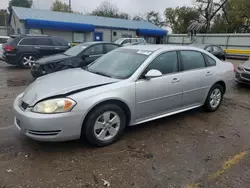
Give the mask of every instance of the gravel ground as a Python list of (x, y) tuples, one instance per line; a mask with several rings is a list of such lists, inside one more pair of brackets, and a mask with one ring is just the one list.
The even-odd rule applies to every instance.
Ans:
[[(104, 180), (108, 181), (111, 188), (197, 188), (201, 187), (210, 188), (250, 188), (250, 126), (249, 122), (250, 104), (250, 87), (235, 85), (227, 95), (220, 109), (214, 113), (205, 113), (202, 108), (132, 127), (127, 129), (121, 140), (110, 146), (102, 148), (94, 148), (85, 143), (78, 141), (59, 143), (42, 143), (31, 140), (19, 134), (13, 126), (12, 104), (14, 99), (32, 80), (28, 70), (23, 70), (9, 66), (0, 61), (0, 187), (7, 188), (72, 188), (98, 188), (104, 187)], [(229, 60), (238, 65), (241, 61)]]

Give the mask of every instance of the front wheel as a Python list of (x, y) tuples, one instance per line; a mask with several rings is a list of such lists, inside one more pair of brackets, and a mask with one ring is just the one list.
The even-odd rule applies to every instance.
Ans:
[(210, 90), (207, 97), (206, 101), (204, 105), (205, 109), (206, 110), (210, 112), (213, 112), (217, 110), (221, 104), (223, 99), (224, 92), (223, 91), (223, 87), (219, 84), (217, 84), (213, 86)]
[(31, 68), (31, 67), (35, 62), (37, 58), (35, 55), (23, 55), (20, 61), (20, 66), (23, 68)]
[(88, 116), (86, 120), (82, 130), (83, 130), (82, 135), (84, 135), (87, 140), (92, 144), (98, 146), (105, 146), (110, 144), (116, 141), (122, 134), (126, 124), (126, 119), (124, 111), (118, 106), (114, 104), (106, 104), (94, 109)]

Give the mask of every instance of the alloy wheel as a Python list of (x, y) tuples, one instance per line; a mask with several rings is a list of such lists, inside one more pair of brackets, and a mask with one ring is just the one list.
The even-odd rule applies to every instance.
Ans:
[(119, 116), (116, 112), (110, 111), (106, 112), (103, 113), (103, 114), (99, 116), (95, 122), (94, 127), (94, 133), (97, 139), (101, 141), (106, 141), (110, 140), (116, 136), (119, 131), (121, 122), (121, 120)]
[(217, 108), (220, 103), (222, 98), (222, 94), (220, 90), (221, 89), (215, 88), (217, 89), (214, 89), (210, 96), (210, 104), (212, 108)]
[(34, 56), (30, 55), (26, 56), (24, 56), (22, 60), (22, 64), (26, 67), (31, 67), (35, 62), (36, 58)]

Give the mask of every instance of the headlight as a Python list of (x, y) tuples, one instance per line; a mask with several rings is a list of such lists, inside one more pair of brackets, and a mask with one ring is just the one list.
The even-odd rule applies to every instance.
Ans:
[(73, 109), (76, 104), (76, 102), (71, 99), (67, 98), (59, 98), (57, 99), (51, 99), (43, 101), (42, 101), (38, 103), (33, 107), (32, 111), (38, 113), (50, 114), (55, 113), (60, 113), (67, 112)]
[(244, 71), (244, 68), (240, 66), (238, 66), (238, 70), (240, 71)]

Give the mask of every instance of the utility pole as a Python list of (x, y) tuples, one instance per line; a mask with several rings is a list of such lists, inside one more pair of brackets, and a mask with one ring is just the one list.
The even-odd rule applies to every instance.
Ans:
[(71, 0), (69, 0), (69, 12), (71, 12)]

